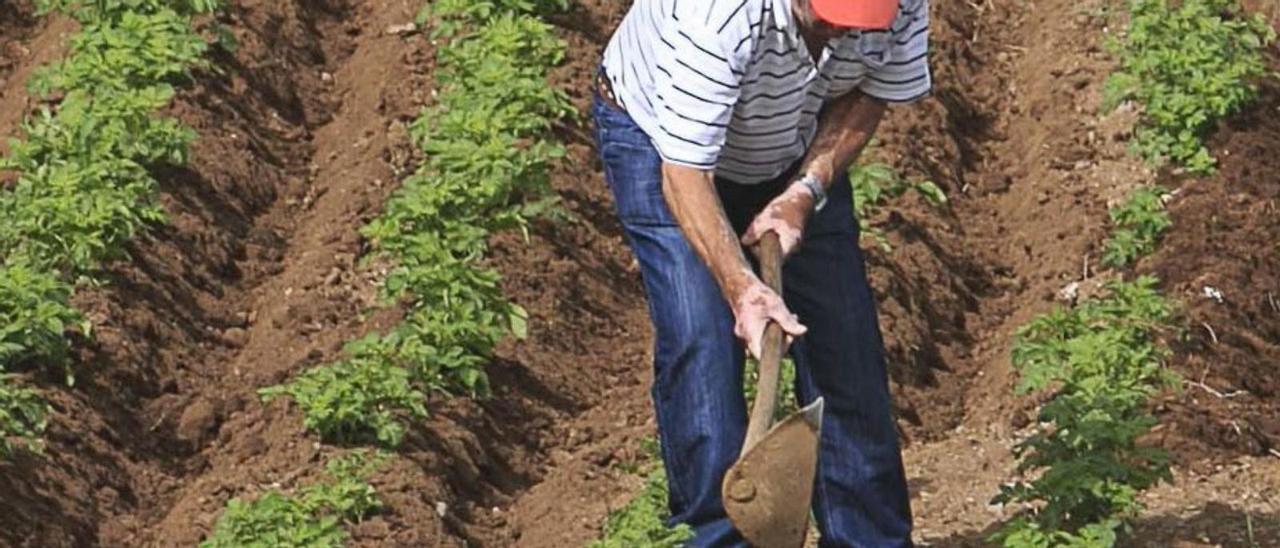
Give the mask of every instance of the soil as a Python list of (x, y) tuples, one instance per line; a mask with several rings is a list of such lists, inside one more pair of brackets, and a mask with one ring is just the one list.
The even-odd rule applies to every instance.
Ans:
[(37, 23), (32, 5), (24, 3), (6, 3), (0, 5), (0, 36), (4, 36), (4, 41), (0, 45), (0, 77), (5, 78), (6, 83), (9, 76), (13, 73), (14, 69), (22, 65), (24, 60), (30, 56), (30, 50), (25, 43), (37, 30)]
[[(1013, 396), (1009, 351), (1015, 328), (1060, 303), (1060, 290), (1076, 281), (1085, 295), (1103, 281), (1130, 274), (1097, 268), (1108, 206), (1138, 184), (1158, 183), (1176, 191), (1170, 206), (1176, 224), (1157, 253), (1134, 270), (1160, 276), (1165, 293), (1181, 302), (1184, 337), (1171, 332), (1172, 366), (1193, 383), (1159, 403), (1159, 442), (1174, 450), (1178, 483), (1152, 491), (1135, 537), (1142, 546), (1249, 545), (1243, 533), (1251, 523), (1256, 545), (1280, 544), (1279, 456), (1280, 420), (1275, 366), (1280, 362), (1280, 225), (1273, 151), (1280, 145), (1280, 91), (1269, 83), (1259, 104), (1223, 125), (1210, 145), (1222, 160), (1218, 175), (1198, 179), (1150, 169), (1124, 151), (1134, 109), (1100, 113), (1101, 83), (1114, 64), (1100, 44), (1111, 25), (1100, 0), (936, 3), (933, 8), (935, 94), (917, 105), (895, 108), (880, 132), (878, 154), (912, 178), (928, 178), (944, 188), (952, 200), (942, 212), (912, 197), (885, 209), (874, 221), (887, 232), (893, 250), (868, 249), (922, 545), (977, 546), (1012, 510), (986, 503), (1014, 473), (1009, 448), (1025, 432), (1038, 401)], [(28, 373), (56, 406), (45, 453), (0, 465), (0, 546), (191, 546), (208, 533), (228, 499), (307, 483), (340, 448), (325, 445), (303, 430), (299, 411), (286, 401), (263, 406), (255, 391), (341, 355), (342, 342), (394, 324), (398, 312), (376, 304), (382, 266), (358, 264), (368, 249), (358, 232), (420, 160), (404, 128), (432, 98), (433, 43), (418, 33), (393, 31), (417, 13), (417, 0), (233, 0), (221, 21), (237, 35), (238, 49), (213, 54), (218, 71), (201, 74), (169, 112), (199, 132), (189, 167), (157, 172), (171, 221), (137, 242), (128, 259), (108, 266), (108, 284), (76, 296), (97, 327), (96, 341), (80, 344), (76, 386), (65, 387), (56, 371)], [(632, 471), (646, 460), (653, 424), (648, 396), (650, 332), (636, 266), (622, 241), (585, 119), (555, 130), (570, 152), (552, 180), (572, 220), (536, 222), (528, 234), (496, 234), (491, 255), (507, 295), (530, 312), (530, 338), (501, 344), (490, 371), (495, 393), (490, 400), (440, 399), (373, 482), (387, 509), (351, 529), (353, 546), (578, 546), (597, 536), (607, 513), (625, 503), (642, 482)], [(71, 23), (35, 20), (27, 3), (0, 3), (0, 133), (11, 134), (33, 105), (23, 86), (32, 68), (57, 57)], [(580, 0), (569, 13), (551, 18), (570, 45), (568, 60), (551, 78), (585, 113), (594, 63), (626, 6), (603, 0)], [(1223, 302), (1203, 297), (1206, 285), (1221, 291)]]
[[(1161, 278), (1168, 294), (1182, 303), (1183, 331), (1176, 344), (1173, 365), (1189, 382), (1180, 398), (1169, 401), (1161, 410), (1171, 446), (1187, 459), (1210, 458), (1221, 448), (1250, 455), (1280, 455), (1280, 276), (1280, 177), (1280, 160), (1274, 153), (1280, 149), (1280, 122), (1274, 114), (1280, 110), (1280, 85), (1273, 81), (1265, 84), (1259, 105), (1221, 127), (1211, 145), (1221, 159), (1216, 176), (1182, 181), (1170, 209), (1175, 226), (1158, 253), (1139, 267)], [(1275, 57), (1271, 66), (1280, 66)]]

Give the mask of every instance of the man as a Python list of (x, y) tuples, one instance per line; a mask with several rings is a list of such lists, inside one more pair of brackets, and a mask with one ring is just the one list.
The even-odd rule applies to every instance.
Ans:
[[(766, 323), (778, 322), (791, 341), (800, 401), (827, 399), (813, 508), (824, 546), (910, 546), (911, 518), (896, 429), (891, 416), (881, 337), (860, 251), (847, 168), (870, 139), (889, 102), (910, 102), (928, 93), (931, 83), (927, 64), (928, 0), (661, 0), (636, 0), (605, 52), (594, 107), (598, 145), (619, 216), (641, 268), (656, 336), (654, 397), (673, 522), (690, 524), (696, 533), (691, 546), (738, 546), (744, 543), (725, 515), (720, 498), (721, 479), (740, 451), (747, 412), (742, 391), (744, 350), (759, 356)], [(783, 297), (775, 294), (755, 275), (746, 254), (768, 230), (778, 233), (786, 256)]]

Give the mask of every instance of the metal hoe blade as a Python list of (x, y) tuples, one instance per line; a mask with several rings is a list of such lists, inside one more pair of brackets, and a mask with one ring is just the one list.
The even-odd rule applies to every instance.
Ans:
[[(816, 468), (824, 403), (821, 398), (773, 426), (781, 379), (781, 359), (784, 347), (782, 329), (774, 322), (765, 329), (756, 396), (741, 455), (725, 476), (722, 486), (722, 500), (727, 513), (737, 530), (756, 548), (802, 548), (808, 529), (808, 519)], [(760, 260), (762, 279), (781, 296), (781, 247), (776, 233), (766, 233), (760, 244)]]
[(820, 399), (774, 426), (765, 437), (747, 451), (727, 473), (722, 488), (725, 510), (735, 526), (752, 545), (758, 548), (800, 548), (804, 544), (809, 524), (810, 503), (814, 484), (824, 401)]

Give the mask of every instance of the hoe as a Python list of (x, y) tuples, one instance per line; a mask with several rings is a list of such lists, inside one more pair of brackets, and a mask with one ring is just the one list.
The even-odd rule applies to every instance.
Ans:
[[(727, 472), (722, 485), (722, 498), (728, 516), (749, 543), (758, 548), (799, 548), (804, 545), (809, 523), (809, 511), (815, 477), (824, 402), (822, 398), (774, 424), (774, 415), (779, 394), (783, 336), (780, 326), (771, 322), (766, 329), (759, 369), (758, 388), (742, 451), (738, 460)], [(782, 296), (781, 252), (778, 236), (769, 232), (761, 240), (760, 264), (764, 282)]]

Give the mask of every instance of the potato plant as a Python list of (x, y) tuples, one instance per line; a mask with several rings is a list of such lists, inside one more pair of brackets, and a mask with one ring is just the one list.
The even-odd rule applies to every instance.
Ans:
[[(940, 187), (931, 181), (911, 182), (904, 179), (889, 165), (878, 162), (854, 163), (849, 170), (849, 177), (853, 190), (854, 213), (859, 225), (860, 238), (872, 238), (884, 252), (890, 252), (892, 248), (882, 230), (872, 224), (871, 220), (879, 209), (890, 199), (900, 197), (909, 192), (916, 192), (932, 205), (940, 207), (946, 204), (947, 197)], [(869, 151), (864, 153), (864, 157), (874, 154)]]
[(187, 143), (194, 137), (172, 120), (153, 120), (151, 113), (172, 98), (172, 92), (154, 88), (127, 94), (105, 94), (99, 100), (78, 92), (68, 95), (56, 114), (45, 111), (27, 123), (27, 140), (13, 143), (11, 155), (0, 164), (21, 174), (11, 191), (0, 194), (0, 211), (11, 221), (0, 228), (0, 246), (9, 258), (22, 257), (31, 264), (73, 278), (92, 275), (102, 261), (124, 257), (125, 244), (146, 227), (165, 219), (163, 212), (154, 202), (156, 183), (145, 165), (163, 161), (177, 163), (185, 160)]
[(635, 547), (658, 548), (680, 548), (693, 536), (691, 527), (682, 524), (676, 527), (669, 527), (666, 522), (670, 516), (667, 504), (667, 490), (665, 474), (660, 467), (648, 476), (644, 489), (624, 507), (610, 514), (605, 525), (603, 534), (601, 538), (589, 544), (589, 548), (628, 548)]
[(542, 14), (566, 11), (571, 6), (568, 0), (438, 0), (427, 4), (419, 11), (416, 22), (421, 26), (433, 21), (432, 37), (452, 36), (467, 27), (503, 14)]
[(61, 360), (66, 357), (69, 349), (64, 333), (71, 327), (87, 335), (92, 327), (80, 312), (66, 305), (73, 289), (70, 285), (40, 270), (21, 264), (0, 266), (0, 370), (13, 369), (35, 358)]
[(186, 17), (214, 12), (223, 5), (223, 0), (33, 0), (39, 14), (46, 14), (53, 11), (58, 11), (74, 16), (82, 21), (108, 20), (120, 18), (130, 14), (152, 14), (165, 11), (172, 11), (179, 15)]
[(47, 426), (47, 417), (50, 412), (49, 406), (37, 391), (20, 385), (13, 375), (0, 374), (0, 459), (9, 458), (16, 450), (23, 449), (39, 452), (42, 448), (40, 437)]
[(347, 350), (351, 357), (331, 365), (306, 371), (289, 384), (260, 390), (260, 395), (268, 402), (282, 395), (289, 395), (303, 409), (305, 426), (325, 439), (356, 443), (369, 442), (389, 446), (398, 446), (404, 435), (404, 418), (426, 418), (426, 396), (413, 385), (411, 369), (402, 366), (397, 347), (386, 338), (372, 336), (349, 344)]
[(46, 96), (54, 91), (76, 90), (100, 93), (104, 90), (134, 91), (187, 78), (192, 68), (206, 65), (203, 56), (209, 46), (202, 37), (192, 31), (189, 20), (168, 9), (154, 14), (125, 12), (116, 20), (90, 19), (83, 22), (82, 32), (70, 38), (70, 47), (73, 52), (80, 52), (37, 72), (30, 85), (34, 92)]
[(1156, 338), (1169, 321), (1172, 313), (1169, 303), (1157, 293), (1155, 278), (1145, 277), (1133, 282), (1119, 282), (1108, 285), (1109, 295), (1069, 310), (1057, 310), (1038, 318), (1018, 331), (1013, 351), (1013, 364), (1020, 374), (1019, 392), (1048, 392), (1049, 398), (1040, 410), (1037, 431), (1015, 447), (1019, 473), (1034, 477), (1005, 486), (995, 502), (1032, 504), (1034, 509), (1005, 525), (992, 539), (1008, 548), (1063, 546), (1113, 546), (1127, 523), (1142, 508), (1137, 494), (1160, 481), (1172, 481), (1167, 452), (1138, 442), (1157, 422), (1148, 412), (1148, 400), (1162, 388), (1175, 385), (1175, 377), (1161, 363), (1168, 351)]

